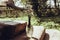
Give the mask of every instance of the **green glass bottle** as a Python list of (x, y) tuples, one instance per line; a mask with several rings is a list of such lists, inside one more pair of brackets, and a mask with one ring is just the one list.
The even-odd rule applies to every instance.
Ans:
[(28, 38), (29, 37), (31, 40), (33, 32), (33, 27), (31, 25), (31, 15), (28, 15), (28, 24), (26, 28), (26, 33)]

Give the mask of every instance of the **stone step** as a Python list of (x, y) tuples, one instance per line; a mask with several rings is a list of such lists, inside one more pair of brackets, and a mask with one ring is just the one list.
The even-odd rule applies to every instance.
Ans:
[(42, 26), (33, 26), (33, 33), (32, 37), (37, 38), (39, 40), (43, 40), (45, 33), (45, 28)]
[(29, 39), (26, 34), (22, 34), (18, 36), (17, 36), (12, 40), (43, 40), (45, 33), (45, 28), (42, 26), (33, 26), (33, 30), (32, 39)]
[(45, 40), (60, 40), (60, 31), (55, 29), (46, 29), (45, 34), (46, 32), (44, 39)]

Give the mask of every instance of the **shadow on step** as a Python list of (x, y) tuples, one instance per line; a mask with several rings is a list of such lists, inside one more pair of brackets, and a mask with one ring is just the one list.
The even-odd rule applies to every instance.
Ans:
[(42, 40), (49, 40), (49, 34), (45, 33), (44, 39)]

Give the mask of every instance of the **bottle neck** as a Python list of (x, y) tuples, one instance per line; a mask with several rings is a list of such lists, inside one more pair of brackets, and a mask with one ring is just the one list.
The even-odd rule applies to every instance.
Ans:
[(30, 29), (31, 25), (31, 17), (32, 16), (28, 15), (28, 26)]

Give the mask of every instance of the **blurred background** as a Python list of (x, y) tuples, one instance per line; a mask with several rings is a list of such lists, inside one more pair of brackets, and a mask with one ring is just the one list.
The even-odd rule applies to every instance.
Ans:
[[(46, 27), (44, 28), (52, 29), (56, 29), (60, 30), (60, 0), (13, 0), (15, 5), (19, 7), (24, 8), (28, 5), (31, 5), (32, 6), (32, 10), (34, 11), (30, 12), (26, 12), (26, 10), (22, 11), (20, 10), (16, 10), (6, 6), (1, 6), (0, 7), (0, 21), (9, 21), (7, 20), (12, 21), (16, 20), (19, 21), (21, 20), (28, 21), (28, 13), (32, 14), (31, 15), (31, 24), (34, 25), (40, 25)], [(1, 5), (1, 2), (5, 0), (1, 0), (0, 2), (0, 6)], [(19, 2), (19, 3), (18, 4), (18, 2)]]

